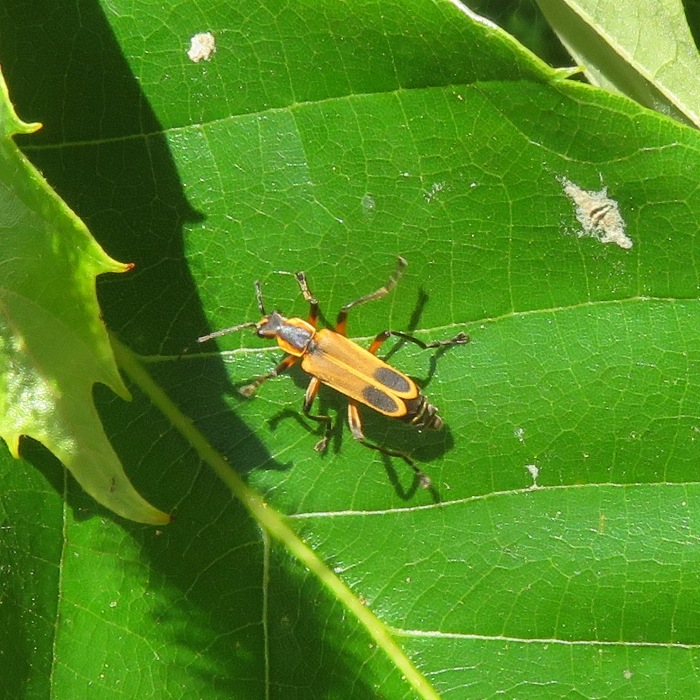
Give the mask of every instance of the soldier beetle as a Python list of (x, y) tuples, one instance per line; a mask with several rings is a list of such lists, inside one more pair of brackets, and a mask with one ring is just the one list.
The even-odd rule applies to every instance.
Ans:
[(348, 397), (348, 421), (353, 437), (367, 447), (389, 456), (402, 458), (414, 471), (422, 486), (429, 488), (430, 480), (407, 453), (368, 441), (364, 436), (358, 404), (362, 404), (390, 418), (397, 418), (420, 430), (427, 429), (440, 430), (443, 426), (443, 421), (412, 379), (376, 356), (377, 351), (388, 338), (394, 336), (411, 342), (425, 349), (469, 343), (469, 337), (463, 332), (451, 339), (429, 343), (399, 331), (385, 330), (378, 334), (367, 350), (347, 339), (347, 319), (350, 308), (383, 298), (395, 287), (407, 264), (406, 260), (399, 256), (397, 267), (383, 287), (343, 306), (339, 311), (334, 329), (317, 329), (319, 303), (309, 290), (305, 273), (280, 273), (294, 276), (305, 300), (310, 306), (309, 319), (287, 318), (277, 311), (268, 314), (264, 306), (260, 281), (255, 282), (257, 305), (263, 317), (259, 322), (247, 322), (199, 337), (200, 343), (248, 328), (254, 328), (257, 336), (275, 340), (286, 355), (273, 370), (240, 389), (242, 396), (251, 397), (264, 381), (275, 377), (301, 360), (301, 368), (311, 376), (303, 404), (303, 413), (309, 418), (325, 425), (324, 435), (314, 448), (319, 451), (325, 451), (331, 427), (330, 416), (310, 413), (321, 383), (325, 384)]

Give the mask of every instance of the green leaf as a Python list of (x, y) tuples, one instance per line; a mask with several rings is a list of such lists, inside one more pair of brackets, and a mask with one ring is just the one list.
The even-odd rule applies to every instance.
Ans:
[[(355, 698), (611, 695), (642, 697), (697, 696), (697, 440), (700, 412), (698, 329), (698, 133), (618, 96), (562, 80), (501, 31), (445, 2), (344, 3), (251, 3), (215, 6), (109, 3), (104, 8), (56, 6), (51, 44), (23, 4), (0, 21), (0, 57), (10, 66), (22, 112), (47, 124), (24, 148), (112, 254), (138, 263), (134, 274), (105, 278), (99, 296), (135, 401), (95, 394), (109, 437), (139, 486), (178, 515), (163, 532), (83, 516), (96, 510), (92, 500), (56, 480), (41, 454), (28, 455), (42, 470), (3, 468), (1, 551), (7, 564), (0, 623), (13, 634), (12, 687), (52, 695)], [(274, 272), (303, 269), (331, 324), (340, 306), (386, 283), (400, 253), (410, 264), (391, 296), (352, 310), (349, 334), (363, 344), (384, 328), (406, 330), (429, 342), (467, 331), (473, 342), (441, 353), (387, 344), (390, 363), (418, 378), (448, 424), (443, 433), (422, 433), (364, 412), (367, 437), (410, 452), (432, 479), (438, 495), (415, 487), (409, 467), (365, 449), (347, 431), (343, 398), (322, 391), (318, 409), (338, 419), (327, 455), (314, 452), (318, 428), (299, 417), (307, 377), (293, 370), (245, 401), (236, 389), (273, 367), (281, 353), (249, 331), (182, 353), (206, 332), (260, 318), (252, 282), (260, 279), (268, 308), (304, 318), (308, 311), (294, 279)], [(190, 38), (211, 31), (217, 48), (207, 61), (189, 59)], [(622, 222), (631, 247), (608, 235)], [(46, 70), (35, 86), (35, 60)]]
[(614, 0), (602, 2), (590, 0), (537, 0), (538, 4), (566, 47), (578, 63), (582, 66), (587, 77), (593, 84), (624, 94), (651, 108), (696, 127), (700, 127), (700, 91), (697, 80), (691, 78), (700, 74), (700, 58), (687, 24), (681, 0)]
[(124, 272), (130, 268), (109, 258), (91, 237), (82, 223), (55, 195), (13, 144), (12, 135), (37, 131), (41, 124), (23, 124), (14, 113), (3, 78), (0, 74), (0, 121), (3, 137), (0, 147), (0, 210), (4, 211), (0, 255), (4, 265), (0, 293), (0, 433), (14, 456), (18, 458), (20, 436), (31, 436), (49, 448), (69, 469), (84, 489), (101, 503), (120, 515), (142, 522), (164, 525), (170, 517), (149, 505), (132, 487), (102, 428), (91, 394), (95, 381), (105, 384), (125, 398), (129, 396), (113, 361), (112, 352), (100, 318), (95, 291), (95, 277), (106, 272)]

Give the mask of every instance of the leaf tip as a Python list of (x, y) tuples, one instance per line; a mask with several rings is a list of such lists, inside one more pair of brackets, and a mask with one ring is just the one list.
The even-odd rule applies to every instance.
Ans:
[(132, 262), (127, 263), (123, 263), (113, 259), (105, 254), (105, 267), (101, 272), (119, 273), (119, 274), (131, 271), (133, 269), (137, 266)]
[(118, 515), (133, 521), (151, 525), (167, 525), (173, 520), (172, 516), (153, 506), (137, 492), (120, 467), (108, 480), (95, 478), (99, 475), (90, 474), (87, 478), (78, 478), (84, 489), (100, 503)]
[(0, 113), (4, 118), (4, 126), (3, 130), (4, 135), (9, 136), (20, 134), (30, 134), (39, 130), (43, 125), (39, 122), (23, 122), (17, 115), (13, 105), (9, 97), (9, 90), (2, 73), (0, 70)]
[(5, 433), (0, 435), (4, 439), (13, 458), (19, 459), (19, 447), (20, 433), (11, 433), (9, 434)]

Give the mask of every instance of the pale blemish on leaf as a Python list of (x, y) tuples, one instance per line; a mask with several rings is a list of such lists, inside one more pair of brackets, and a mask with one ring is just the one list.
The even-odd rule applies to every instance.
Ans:
[(202, 60), (209, 61), (216, 50), (216, 43), (214, 35), (208, 31), (194, 35), (190, 40), (190, 46), (187, 52), (189, 59), (195, 63)]
[(361, 201), (361, 205), (364, 215), (373, 215), (376, 210), (376, 200), (369, 194), (367, 193), (362, 196)]
[(532, 486), (530, 488), (534, 490), (540, 487), (537, 483), (537, 479), (539, 475), (539, 468), (534, 464), (526, 464), (525, 467), (531, 475), (533, 482)]
[(576, 218), (583, 228), (578, 233), (578, 237), (591, 237), (604, 244), (613, 243), (624, 249), (630, 249), (633, 245), (633, 241), (626, 235), (626, 224), (620, 213), (618, 203), (607, 195), (607, 186), (598, 191), (591, 191), (585, 190), (569, 180), (563, 177), (559, 179), (566, 193), (576, 206)]
[(436, 182), (432, 184), (429, 190), (424, 193), (425, 200), (429, 203), (445, 188), (445, 183), (441, 182)]

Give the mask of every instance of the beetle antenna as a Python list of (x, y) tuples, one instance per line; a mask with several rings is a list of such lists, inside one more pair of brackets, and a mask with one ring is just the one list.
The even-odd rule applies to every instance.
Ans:
[(257, 304), (260, 311), (263, 317), (267, 316), (264, 306), (261, 285), (260, 281), (256, 280), (254, 284), (256, 295)]
[(206, 342), (210, 340), (227, 334), (236, 332), (248, 328), (253, 328), (257, 326), (256, 322), (246, 322), (248, 323), (241, 324), (231, 327), (213, 332), (209, 334), (197, 338), (197, 342), (200, 343)]

